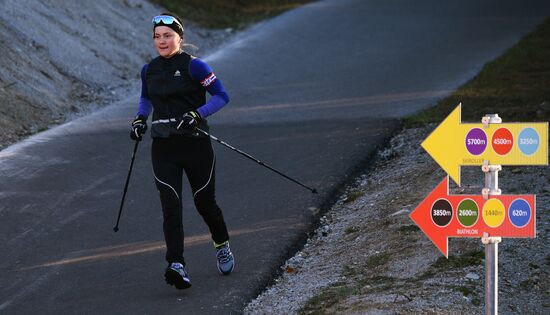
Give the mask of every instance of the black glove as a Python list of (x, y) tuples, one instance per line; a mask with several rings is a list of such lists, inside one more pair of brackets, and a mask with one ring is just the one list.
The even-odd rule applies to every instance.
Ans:
[(178, 131), (181, 128), (195, 129), (199, 124), (201, 120), (200, 114), (198, 112), (194, 111), (189, 111), (182, 116), (180, 121), (177, 127)]
[(146, 125), (147, 118), (141, 115), (138, 115), (134, 120), (132, 123), (131, 128), (130, 136), (132, 140), (141, 141), (142, 139), (142, 135), (146, 132), (147, 128), (147, 123)]

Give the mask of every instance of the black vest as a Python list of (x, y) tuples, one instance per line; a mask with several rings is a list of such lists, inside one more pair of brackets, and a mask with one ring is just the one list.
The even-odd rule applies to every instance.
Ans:
[[(178, 122), (173, 120), (181, 118), (183, 114), (191, 110), (196, 110), (206, 102), (206, 89), (200, 85), (199, 81), (193, 79), (190, 74), (189, 69), (189, 65), (193, 57), (183, 52), (168, 59), (160, 56), (154, 59), (149, 64), (145, 76), (148, 94), (153, 106), (153, 112), (151, 134), (152, 138), (167, 138), (173, 135), (199, 136), (199, 134), (185, 128), (176, 129)], [(204, 118), (198, 128), (208, 131), (207, 121)], [(167, 120), (172, 120), (171, 122), (162, 122)]]

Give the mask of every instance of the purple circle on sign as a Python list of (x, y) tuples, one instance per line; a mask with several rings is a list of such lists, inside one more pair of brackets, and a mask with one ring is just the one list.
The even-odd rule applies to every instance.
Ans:
[(487, 146), (487, 135), (482, 129), (478, 128), (472, 128), (468, 133), (465, 140), (466, 147), (470, 154), (475, 155), (479, 155), (484, 152)]

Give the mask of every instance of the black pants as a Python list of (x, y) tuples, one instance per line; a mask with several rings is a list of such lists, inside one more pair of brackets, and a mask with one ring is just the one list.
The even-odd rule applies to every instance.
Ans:
[(213, 241), (219, 244), (227, 241), (229, 237), (222, 213), (215, 200), (215, 156), (209, 138), (180, 137), (167, 138), (153, 138), (152, 149), (152, 162), (156, 185), (159, 192), (164, 217), (163, 228), (167, 248), (166, 259), (169, 263), (176, 262), (185, 263), (183, 255), (184, 249), (184, 236), (182, 220), (182, 204), (181, 200), (183, 171), (185, 171), (191, 187), (196, 208), (208, 226), (212, 236)]

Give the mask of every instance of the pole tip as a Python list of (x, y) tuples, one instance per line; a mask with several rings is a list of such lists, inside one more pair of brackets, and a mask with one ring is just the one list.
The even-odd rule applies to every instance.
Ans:
[(114, 227), (113, 229), (115, 233), (118, 232), (119, 228), (118, 227)]
[(317, 194), (318, 193), (316, 189), (312, 189), (311, 191), (313, 194)]

